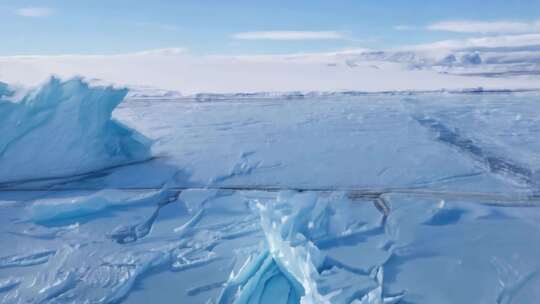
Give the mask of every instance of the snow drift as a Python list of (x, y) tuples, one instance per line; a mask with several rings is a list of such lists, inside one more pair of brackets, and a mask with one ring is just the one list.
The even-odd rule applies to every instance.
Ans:
[(38, 89), (27, 93), (17, 100), (17, 92), (6, 85), (0, 83), (0, 162), (0, 182), (73, 175), (150, 158), (150, 142), (145, 137), (111, 118), (112, 112), (122, 101), (127, 93), (127, 89), (117, 89), (112, 87), (92, 86), (78, 78), (64, 81), (52, 77), (48, 82)]

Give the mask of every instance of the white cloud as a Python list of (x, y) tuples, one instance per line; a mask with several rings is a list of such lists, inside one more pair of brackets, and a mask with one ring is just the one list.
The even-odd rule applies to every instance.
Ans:
[(540, 34), (530, 33), (532, 34), (505, 35), (482, 37), (472, 38), (461, 40), (447, 40), (431, 43), (405, 47), (403, 49), (429, 50), (438, 49), (457, 50), (474, 48), (523, 48), (540, 46)]
[(54, 10), (50, 8), (44, 7), (24, 7), (26, 8), (21, 8), (16, 10), (15, 13), (20, 16), (27, 17), (45, 17), (50, 16), (54, 14)]
[(493, 22), (471, 21), (446, 21), (442, 22), (438, 22), (427, 26), (427, 30), (438, 31), (443, 31), (463, 33), (521, 33), (540, 32), (540, 21), (528, 22), (495, 21)]
[(287, 41), (302, 40), (339, 40), (348, 39), (344, 33), (336, 31), (256, 31), (254, 32), (243, 32), (234, 34), (231, 36), (235, 39), (246, 40), (283, 40)]
[(184, 55), (188, 52), (187, 48), (163, 48), (161, 49), (155, 49), (147, 50), (133, 53), (131, 54), (138, 55), (154, 55), (173, 56)]
[(153, 28), (166, 31), (178, 31), (182, 28), (176, 25), (160, 23), (150, 22), (138, 22), (134, 24), (139, 27), (152, 28)]
[(395, 27), (394, 25), (394, 30), (401, 31), (416, 30), (417, 28), (416, 26), (406, 25), (396, 25)]

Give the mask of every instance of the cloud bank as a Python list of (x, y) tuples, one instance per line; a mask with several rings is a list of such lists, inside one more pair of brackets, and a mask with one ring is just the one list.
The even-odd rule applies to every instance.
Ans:
[(15, 13), (20, 16), (25, 17), (35, 17), (33, 18), (40, 17), (45, 17), (50, 16), (54, 14), (54, 10), (52, 8), (42, 7), (24, 7), (26, 8), (21, 8), (16, 10)]
[(252, 32), (242, 32), (231, 35), (234, 39), (245, 40), (275, 40), (284, 41), (307, 40), (339, 40), (348, 39), (344, 33), (336, 31), (256, 31)]
[(427, 29), (433, 31), (441, 31), (461, 33), (481, 33), (485, 34), (496, 33), (525, 33), (540, 32), (540, 21), (528, 22), (495, 21), (493, 22), (471, 21), (445, 21), (443, 22), (438, 22), (427, 26)]
[(540, 47), (540, 33), (529, 33), (531, 34), (508, 35), (502, 35), (482, 37), (472, 38), (461, 40), (450, 40), (438, 41), (438, 42), (412, 46), (408, 47), (404, 47), (404, 49), (447, 49), (451, 50), (462, 49), (469, 49), (474, 48), (479, 49), (502, 48), (514, 49), (517, 48), (529, 49), (532, 47)]

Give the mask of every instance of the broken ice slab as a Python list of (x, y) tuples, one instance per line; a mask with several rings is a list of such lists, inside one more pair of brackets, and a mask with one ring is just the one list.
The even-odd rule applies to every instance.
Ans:
[(29, 219), (36, 222), (43, 222), (81, 217), (97, 213), (108, 208), (121, 207), (131, 205), (140, 205), (150, 202), (155, 203), (166, 202), (170, 193), (166, 191), (158, 191), (160, 190), (142, 192), (132, 191), (126, 191), (111, 189), (107, 189), (89, 193), (79, 196), (68, 196), (64, 198), (58, 196), (34, 200), (27, 208)]
[[(0, 207), (5, 220), (0, 225), (0, 238), (2, 242), (0, 276), (6, 279), (0, 292), (0, 300), (6, 303), (23, 301), (107, 303), (120, 300), (129, 303), (145, 303), (149, 301), (193, 303), (301, 303), (494, 303), (529, 303), (538, 297), (540, 240), (540, 208), (535, 204), (516, 204), (484, 198), (468, 198), (462, 193), (446, 193), (444, 197), (410, 193), (386, 193), (379, 197), (355, 196), (345, 192), (294, 192), (184, 190), (178, 198), (156, 210), (162, 199), (151, 192), (128, 191), (119, 197), (119, 205), (128, 198), (147, 197), (146, 202), (96, 210), (91, 213), (73, 213), (76, 217), (53, 218), (45, 223), (23, 220), (34, 202), (43, 202), (43, 193), (2, 192)], [(119, 227), (146, 227), (144, 236), (122, 243), (111, 237)], [(87, 192), (46, 194), (48, 202), (91, 195)]]

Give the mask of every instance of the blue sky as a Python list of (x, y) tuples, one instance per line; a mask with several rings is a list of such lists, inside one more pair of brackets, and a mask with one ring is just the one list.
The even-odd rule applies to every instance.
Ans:
[(53, 54), (113, 54), (164, 48), (185, 48), (196, 54), (250, 54), (273, 53), (317, 52), (357, 48), (387, 48), (452, 39), (492, 35), (540, 32), (540, 0), (477, 0), (427, 1), (413, 0), (405, 1), (331, 0), (243, 1), (209, 0), (188, 1), (158, 0), (149, 1), (109, 0), (80, 1), (66, 0), (36, 1), (0, 0), (0, 22), (3, 30), (0, 55)]

